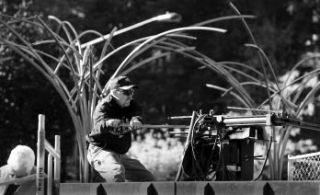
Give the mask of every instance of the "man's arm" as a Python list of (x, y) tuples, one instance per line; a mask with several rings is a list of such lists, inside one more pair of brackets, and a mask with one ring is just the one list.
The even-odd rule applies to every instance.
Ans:
[(99, 102), (94, 113), (94, 124), (93, 129), (90, 134), (89, 136), (93, 136), (96, 135), (96, 136), (109, 133), (113, 135), (121, 135), (126, 133), (130, 131), (130, 129), (125, 127), (121, 127), (121, 124), (125, 124), (125, 122), (120, 119), (111, 117), (113, 115), (109, 113), (111, 113), (115, 112), (110, 106), (109, 104), (104, 102)]

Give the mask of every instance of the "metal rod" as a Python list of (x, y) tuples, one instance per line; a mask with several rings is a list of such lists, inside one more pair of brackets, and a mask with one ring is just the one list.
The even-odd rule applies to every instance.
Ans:
[(38, 131), (37, 150), (37, 159), (36, 184), (36, 195), (44, 195), (44, 174), (45, 148), (45, 116), (41, 114), (39, 114), (38, 117)]
[[(114, 37), (125, 32), (138, 28), (150, 23), (158, 21), (158, 22), (165, 21), (176, 21), (176, 19), (178, 15), (176, 13), (172, 13), (168, 12), (167, 13), (157, 16), (153, 17), (135, 24), (131, 26), (126, 27), (122, 29), (115, 31), (112, 35)], [(84, 48), (88, 46), (96, 44), (105, 40), (109, 39), (111, 35), (110, 34), (107, 34), (102, 37), (100, 37), (90, 41), (83, 44), (81, 44), (81, 48)]]
[[(286, 117), (280, 117), (276, 115), (266, 114), (267, 115), (262, 115), (240, 116), (233, 116), (219, 115), (211, 116), (215, 118), (217, 122), (223, 124), (227, 127), (240, 127), (261, 126), (280, 126), (289, 125), (308, 129), (318, 131), (320, 131), (320, 125), (316, 124), (308, 123), (294, 119), (290, 119)], [(159, 125), (144, 124), (139, 127), (139, 128), (146, 129), (166, 129), (170, 128), (177, 129), (188, 129), (191, 127), (187, 125), (167, 125), (169, 124)], [(120, 127), (132, 127), (128, 124), (121, 124)], [(95, 136), (95, 134), (90, 134), (90, 136)]]
[[(137, 129), (166, 129), (170, 128), (181, 129), (187, 129), (190, 127), (186, 125), (156, 125), (144, 124), (142, 125)], [(99, 135), (100, 135), (100, 133), (90, 133), (90, 135), (88, 135), (93, 137)], [(121, 124), (120, 127), (130, 127), (128, 128), (132, 127), (128, 124)], [(133, 131), (135, 130), (130, 130)]]
[(223, 123), (224, 123), (228, 126), (235, 124), (249, 124), (247, 123), (256, 124), (265, 124), (267, 123), (267, 119), (265, 118), (225, 118), (223, 119)]
[(236, 107), (228, 106), (227, 108), (231, 110), (238, 110), (253, 111), (268, 112), (278, 113), (282, 113), (282, 111), (273, 110), (261, 109), (254, 108), (250, 108)]
[(309, 126), (299, 125), (291, 125), (299, 128), (303, 128), (306, 129), (320, 132), (320, 128), (318, 127)]
[(47, 176), (48, 174), (47, 181), (47, 195), (52, 195), (53, 179), (52, 180), (53, 174), (53, 170), (52, 172), (53, 166), (52, 167), (53, 162), (53, 158), (51, 154), (49, 154), (47, 160)]
[(269, 114), (265, 115), (248, 116), (234, 117), (221, 117), (220, 121), (218, 122), (221, 122), (225, 124), (227, 126), (248, 126), (257, 125), (261, 125), (265, 126), (272, 125), (271, 119), (271, 115)]
[[(167, 124), (163, 125), (154, 125), (148, 124), (144, 124), (139, 127), (141, 128), (152, 129), (152, 128), (156, 129), (167, 128), (187, 129), (190, 127), (186, 125), (165, 125)], [(119, 126), (123, 127), (130, 127), (132, 126), (125, 124), (123, 124)]]
[(55, 150), (49, 142), (45, 139), (44, 141), (45, 147), (46, 150), (51, 154), (53, 154), (51, 155), (55, 158), (61, 159), (60, 154), (55, 151)]
[(55, 194), (59, 194), (60, 192), (60, 181), (61, 173), (60, 175), (61, 165), (61, 143), (60, 145), (61, 140), (59, 135), (55, 135), (55, 151), (58, 155), (59, 153), (60, 158), (55, 158), (54, 161), (54, 181), (55, 187), (54, 185)]
[(171, 116), (173, 117), (168, 117), (168, 119), (189, 119), (193, 116)]

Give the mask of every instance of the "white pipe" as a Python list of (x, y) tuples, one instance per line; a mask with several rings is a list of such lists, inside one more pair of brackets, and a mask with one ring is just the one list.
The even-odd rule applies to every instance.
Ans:
[(37, 160), (36, 183), (36, 195), (44, 195), (44, 174), (45, 148), (45, 116), (41, 114), (39, 114), (38, 117), (38, 130), (37, 149)]

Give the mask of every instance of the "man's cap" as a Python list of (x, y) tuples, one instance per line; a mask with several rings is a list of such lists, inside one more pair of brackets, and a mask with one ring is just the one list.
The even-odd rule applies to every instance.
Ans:
[(105, 96), (109, 94), (111, 90), (116, 89), (126, 90), (133, 89), (137, 88), (137, 85), (132, 82), (127, 76), (119, 76), (109, 80), (106, 84), (102, 92), (102, 96)]

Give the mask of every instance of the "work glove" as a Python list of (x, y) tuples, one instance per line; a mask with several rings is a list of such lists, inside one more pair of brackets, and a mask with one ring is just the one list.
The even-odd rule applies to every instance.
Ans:
[(142, 123), (141, 122), (139, 119), (134, 117), (134, 118), (131, 119), (129, 125), (130, 123), (131, 128), (134, 130), (141, 128)]

